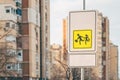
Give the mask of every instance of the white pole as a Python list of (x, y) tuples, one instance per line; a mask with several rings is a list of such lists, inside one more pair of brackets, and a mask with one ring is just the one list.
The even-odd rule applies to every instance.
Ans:
[(81, 80), (84, 80), (84, 68), (81, 68)]

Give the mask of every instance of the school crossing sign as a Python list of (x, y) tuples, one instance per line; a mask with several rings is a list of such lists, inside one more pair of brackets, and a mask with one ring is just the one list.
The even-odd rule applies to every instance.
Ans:
[(76, 49), (81, 49), (88, 48), (92, 48), (92, 30), (73, 30), (73, 48)]
[(80, 52), (85, 53), (83, 52), (87, 53), (96, 52), (96, 48), (97, 50), (96, 45), (96, 16), (97, 12), (95, 11), (75, 11), (77, 12), (73, 11), (75, 12), (70, 12), (69, 15), (69, 25), (68, 30), (69, 28), (68, 35), (68, 49), (69, 53), (74, 53), (72, 52), (76, 53)]
[(76, 68), (81, 67), (79, 68), (84, 67), (91, 67), (96, 66), (96, 59), (97, 45), (96, 40), (97, 42), (97, 34), (96, 36), (97, 32), (96, 33), (97, 26), (96, 28), (97, 24), (97, 18), (98, 12), (94, 10), (89, 10), (91, 11), (82, 10), (84, 11), (75, 11), (69, 12), (69, 22), (68, 26), (69, 24), (68, 31), (68, 54), (69, 52), (68, 59), (69, 59), (68, 62), (69, 67), (78, 67)]

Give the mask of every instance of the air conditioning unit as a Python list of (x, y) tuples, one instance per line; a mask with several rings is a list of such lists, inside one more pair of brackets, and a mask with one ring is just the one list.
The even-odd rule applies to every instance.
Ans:
[(7, 64), (6, 67), (7, 70), (12, 70), (12, 65), (11, 64)]
[(18, 56), (22, 56), (22, 50), (18, 50), (17, 53)]

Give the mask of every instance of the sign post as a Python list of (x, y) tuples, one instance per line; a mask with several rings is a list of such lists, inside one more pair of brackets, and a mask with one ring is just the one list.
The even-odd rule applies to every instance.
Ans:
[(81, 80), (84, 80), (84, 68), (81, 68)]
[(89, 11), (83, 10), (85, 11), (74, 11), (69, 13), (69, 25), (68, 30), (69, 28), (68, 35), (68, 45), (69, 61), (69, 66), (72, 67), (78, 67), (76, 68), (81, 67), (79, 68), (87, 67), (91, 67), (96, 66), (96, 48), (97, 50), (96, 45), (96, 27), (97, 21), (96, 19), (97, 11), (93, 10)]

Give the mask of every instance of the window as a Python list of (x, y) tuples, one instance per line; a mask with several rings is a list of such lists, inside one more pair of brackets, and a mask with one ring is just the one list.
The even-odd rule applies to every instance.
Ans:
[(38, 32), (36, 32), (36, 36), (38, 39)]
[(16, 42), (16, 37), (12, 35), (7, 35), (6, 37), (6, 41), (11, 42)]
[(18, 56), (21, 56), (21, 53), (18, 53)]
[(6, 27), (10, 27), (10, 23), (6, 23)]
[(40, 61), (39, 60), (39, 56), (40, 55), (36, 54), (36, 62)]
[(6, 9), (6, 13), (10, 13), (10, 9)]
[(45, 30), (46, 34), (48, 30), (48, 26), (46, 25)]
[(11, 70), (12, 69), (12, 65), (11, 64), (7, 64), (6, 67), (7, 70)]
[(36, 69), (38, 69), (38, 65), (39, 66), (37, 61), (36, 64)]
[(19, 63), (18, 65), (20, 70), (21, 68), (22, 70), (22, 64)]
[(47, 42), (48, 44), (48, 38), (46, 36), (45, 40), (46, 38), (45, 42), (46, 40), (45, 46), (47, 47), (48, 46)]
[(22, 14), (22, 10), (18, 8), (16, 11), (16, 15), (17, 14), (21, 16)]
[(37, 28), (34, 28), (36, 35), (36, 39), (38, 37), (38, 33)]
[(11, 7), (11, 12), (12, 14), (16, 14), (16, 9), (12, 8)]
[(23, 61), (23, 57), (22, 50), (18, 50), (17, 53), (17, 60), (19, 61)]
[(11, 11), (11, 6), (5, 6), (6, 13), (10, 13)]
[(16, 24), (12, 24), (12, 28), (15, 29)]
[(45, 13), (45, 21), (47, 21), (47, 13)]
[(7, 66), (7, 69), (11, 69), (11, 66)]
[(38, 53), (38, 44), (36, 44), (36, 50)]

